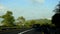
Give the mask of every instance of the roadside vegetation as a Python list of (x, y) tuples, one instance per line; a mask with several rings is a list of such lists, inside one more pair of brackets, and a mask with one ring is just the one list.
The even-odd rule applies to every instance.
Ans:
[(47, 24), (47, 23), (51, 25), (51, 20), (47, 19), (48, 18), (42, 19), (37, 19), (27, 20), (22, 16), (21, 16), (16, 19), (14, 17), (12, 11), (7, 11), (4, 15), (0, 16), (1, 19), (3, 19), (1, 22), (1, 24), (4, 24), (0, 26), (0, 28), (6, 27), (10, 27), (13, 28), (11, 27), (18, 28), (31, 28), (33, 24), (38, 24), (42, 25), (43, 24)]

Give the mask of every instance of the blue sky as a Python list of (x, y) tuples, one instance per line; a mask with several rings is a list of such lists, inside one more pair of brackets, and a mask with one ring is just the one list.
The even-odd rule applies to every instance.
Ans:
[(59, 0), (0, 0), (0, 15), (1, 15), (5, 14), (7, 10), (9, 10), (13, 12), (13, 16), (16, 18), (21, 17), (19, 16), (23, 16), (27, 19), (34, 19), (47, 18), (51, 18), (54, 13), (53, 12), (54, 9), (58, 3)]

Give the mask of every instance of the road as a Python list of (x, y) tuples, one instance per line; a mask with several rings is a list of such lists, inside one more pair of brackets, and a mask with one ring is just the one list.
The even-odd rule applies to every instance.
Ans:
[(34, 29), (30, 29), (19, 33), (17, 34), (42, 34), (42, 32), (36, 31)]
[(0, 31), (0, 34), (17, 34), (23, 31), (27, 30), (29, 29), (16, 29), (12, 30)]
[[(30, 30), (23, 31), (17, 34), (45, 34), (43, 32), (34, 30), (35, 29), (28, 29)], [(55, 30), (50, 30), (50, 33), (47, 34), (55, 34)]]
[(14, 29), (16, 30), (12, 30), (0, 31), (0, 34), (40, 34), (40, 32), (33, 31), (35, 30), (33, 29)]
[[(39, 31), (35, 31), (34, 29), (18, 29), (14, 30), (4, 31), (0, 32), (0, 34), (41, 34), (43, 33)], [(55, 34), (52, 29), (51, 34)]]

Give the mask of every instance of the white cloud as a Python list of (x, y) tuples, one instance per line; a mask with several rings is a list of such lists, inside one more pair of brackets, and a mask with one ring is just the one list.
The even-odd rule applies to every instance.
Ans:
[(4, 11), (3, 12), (9, 9), (5, 6), (0, 4), (0, 11)]
[(0, 5), (0, 10), (6, 9), (4, 7), (4, 6)]
[(50, 20), (53, 18), (46, 18)]
[(44, 3), (46, 1), (44, 0), (30, 0), (34, 3), (36, 2), (39, 3)]
[(8, 8), (0, 4), (0, 15), (1, 15), (5, 14), (8, 9), (6, 9)]
[(39, 3), (42, 3), (46, 0), (34, 0)]
[(9, 8), (0, 4), (0, 11), (4, 11), (3, 12), (11, 9), (9, 9)]

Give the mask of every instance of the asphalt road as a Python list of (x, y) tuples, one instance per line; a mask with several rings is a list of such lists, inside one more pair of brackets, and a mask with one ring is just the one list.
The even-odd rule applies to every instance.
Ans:
[(37, 32), (33, 30), (35, 29), (15, 29), (13, 30), (12, 30), (0, 31), (0, 34), (41, 34), (41, 32)]
[(28, 30), (29, 29), (13, 29), (15, 30), (10, 30), (0, 31), (0, 34), (17, 34), (23, 31)]
[[(44, 32), (41, 32), (41, 31), (37, 31), (33, 29), (29, 29), (30, 30), (23, 31), (17, 34), (44, 34)], [(55, 34), (55, 30), (50, 30), (50, 32), (48, 33), (47, 34)], [(46, 34), (46, 33), (45, 34)]]
[[(38, 31), (33, 30), (35, 29), (16, 29), (14, 30), (4, 31), (0, 32), (0, 34), (42, 34), (42, 32)], [(55, 34), (54, 31), (55, 30), (51, 30), (50, 34), (51, 32), (51, 34)]]
[(41, 32), (37, 32), (33, 30), (25, 33), (22, 34), (43, 34)]
[(31, 29), (24, 31), (17, 34), (42, 34), (42, 32), (38, 31), (33, 30), (35, 29)]

